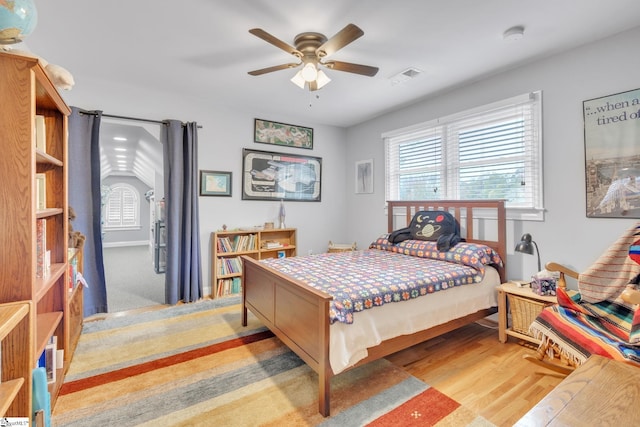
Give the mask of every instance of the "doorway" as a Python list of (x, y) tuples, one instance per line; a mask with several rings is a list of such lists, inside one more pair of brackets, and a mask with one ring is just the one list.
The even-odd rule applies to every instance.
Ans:
[(100, 129), (102, 229), (103, 252), (108, 309), (110, 313), (128, 311), (165, 303), (164, 246), (163, 222), (164, 218), (164, 195), (163, 153), (160, 137), (161, 124), (103, 117)]

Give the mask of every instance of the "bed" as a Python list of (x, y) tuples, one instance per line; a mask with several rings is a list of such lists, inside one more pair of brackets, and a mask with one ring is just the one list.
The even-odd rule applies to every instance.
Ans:
[[(243, 257), (242, 323), (247, 326), (248, 309), (269, 328), (278, 338), (301, 358), (319, 375), (319, 412), (324, 416), (330, 415), (330, 378), (346, 370), (386, 356), (483, 318), (497, 311), (496, 286), (503, 282), (506, 276), (504, 262), (485, 267), (483, 280), (470, 286), (452, 286), (445, 292), (436, 292), (397, 303), (391, 302), (371, 309), (351, 310), (352, 319), (337, 322), (336, 307), (337, 303), (332, 295), (310, 284), (314, 279), (301, 280), (298, 275), (282, 272), (277, 262), (300, 263), (314, 256), (313, 263), (326, 262), (326, 271), (330, 271), (336, 263), (343, 264), (352, 261), (354, 270), (367, 257), (375, 255), (380, 238), (372, 243), (372, 250), (332, 253), (294, 259), (259, 261), (249, 257)], [(446, 210), (456, 217), (461, 226), (461, 234), (468, 244), (486, 247), (504, 261), (506, 257), (506, 214), (503, 200), (486, 200), (482, 201), (388, 201), (388, 233), (408, 225), (418, 210)], [(411, 256), (395, 252), (394, 258), (404, 263)]]

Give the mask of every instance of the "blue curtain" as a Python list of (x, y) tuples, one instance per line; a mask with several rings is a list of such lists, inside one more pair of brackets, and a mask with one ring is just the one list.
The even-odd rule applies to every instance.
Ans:
[(72, 111), (68, 121), (68, 173), (69, 189), (68, 199), (69, 205), (74, 211), (77, 217), (69, 223), (73, 229), (81, 232), (86, 238), (83, 250), (83, 275), (88, 285), (84, 291), (84, 317), (108, 312), (105, 276), (103, 258), (101, 227), (100, 155), (99, 148), (99, 135), (102, 111), (82, 112), (78, 107), (72, 107)]
[(180, 301), (187, 303), (196, 301), (203, 297), (199, 229), (198, 198), (197, 131), (197, 124), (193, 122), (184, 124), (176, 120), (167, 120), (162, 132), (162, 139), (164, 151), (164, 170), (166, 214), (167, 250), (165, 281), (165, 303), (173, 305)]

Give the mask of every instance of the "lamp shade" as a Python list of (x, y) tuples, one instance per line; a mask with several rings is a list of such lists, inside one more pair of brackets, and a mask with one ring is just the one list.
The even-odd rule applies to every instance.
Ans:
[(532, 236), (528, 233), (526, 233), (521, 237), (521, 241), (515, 246), (515, 251), (532, 255), (534, 254), (534, 246), (537, 253), (538, 271), (541, 271), (541, 262), (539, 249), (535, 241), (532, 240)]
[(517, 243), (516, 248), (515, 246), (515, 251), (532, 255), (534, 252), (534, 248), (533, 244), (532, 237), (530, 234), (526, 233), (521, 237), (521, 241)]

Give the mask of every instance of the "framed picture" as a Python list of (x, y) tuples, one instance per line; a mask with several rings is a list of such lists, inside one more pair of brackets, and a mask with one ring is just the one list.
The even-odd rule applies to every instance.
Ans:
[(373, 159), (358, 161), (355, 164), (355, 193), (360, 194), (373, 193)]
[(313, 129), (305, 127), (270, 121), (259, 119), (255, 119), (254, 124), (254, 141), (257, 143), (262, 143), (309, 149), (313, 149)]
[(301, 201), (320, 201), (321, 195), (321, 179), (322, 159), (317, 157), (303, 156), (281, 153), (243, 149), (242, 186), (242, 200), (278, 200)]
[(232, 196), (232, 172), (212, 171), (200, 170), (200, 196)]
[(586, 217), (615, 218), (640, 218), (640, 143), (640, 88), (629, 91), (583, 101), (585, 155)]

